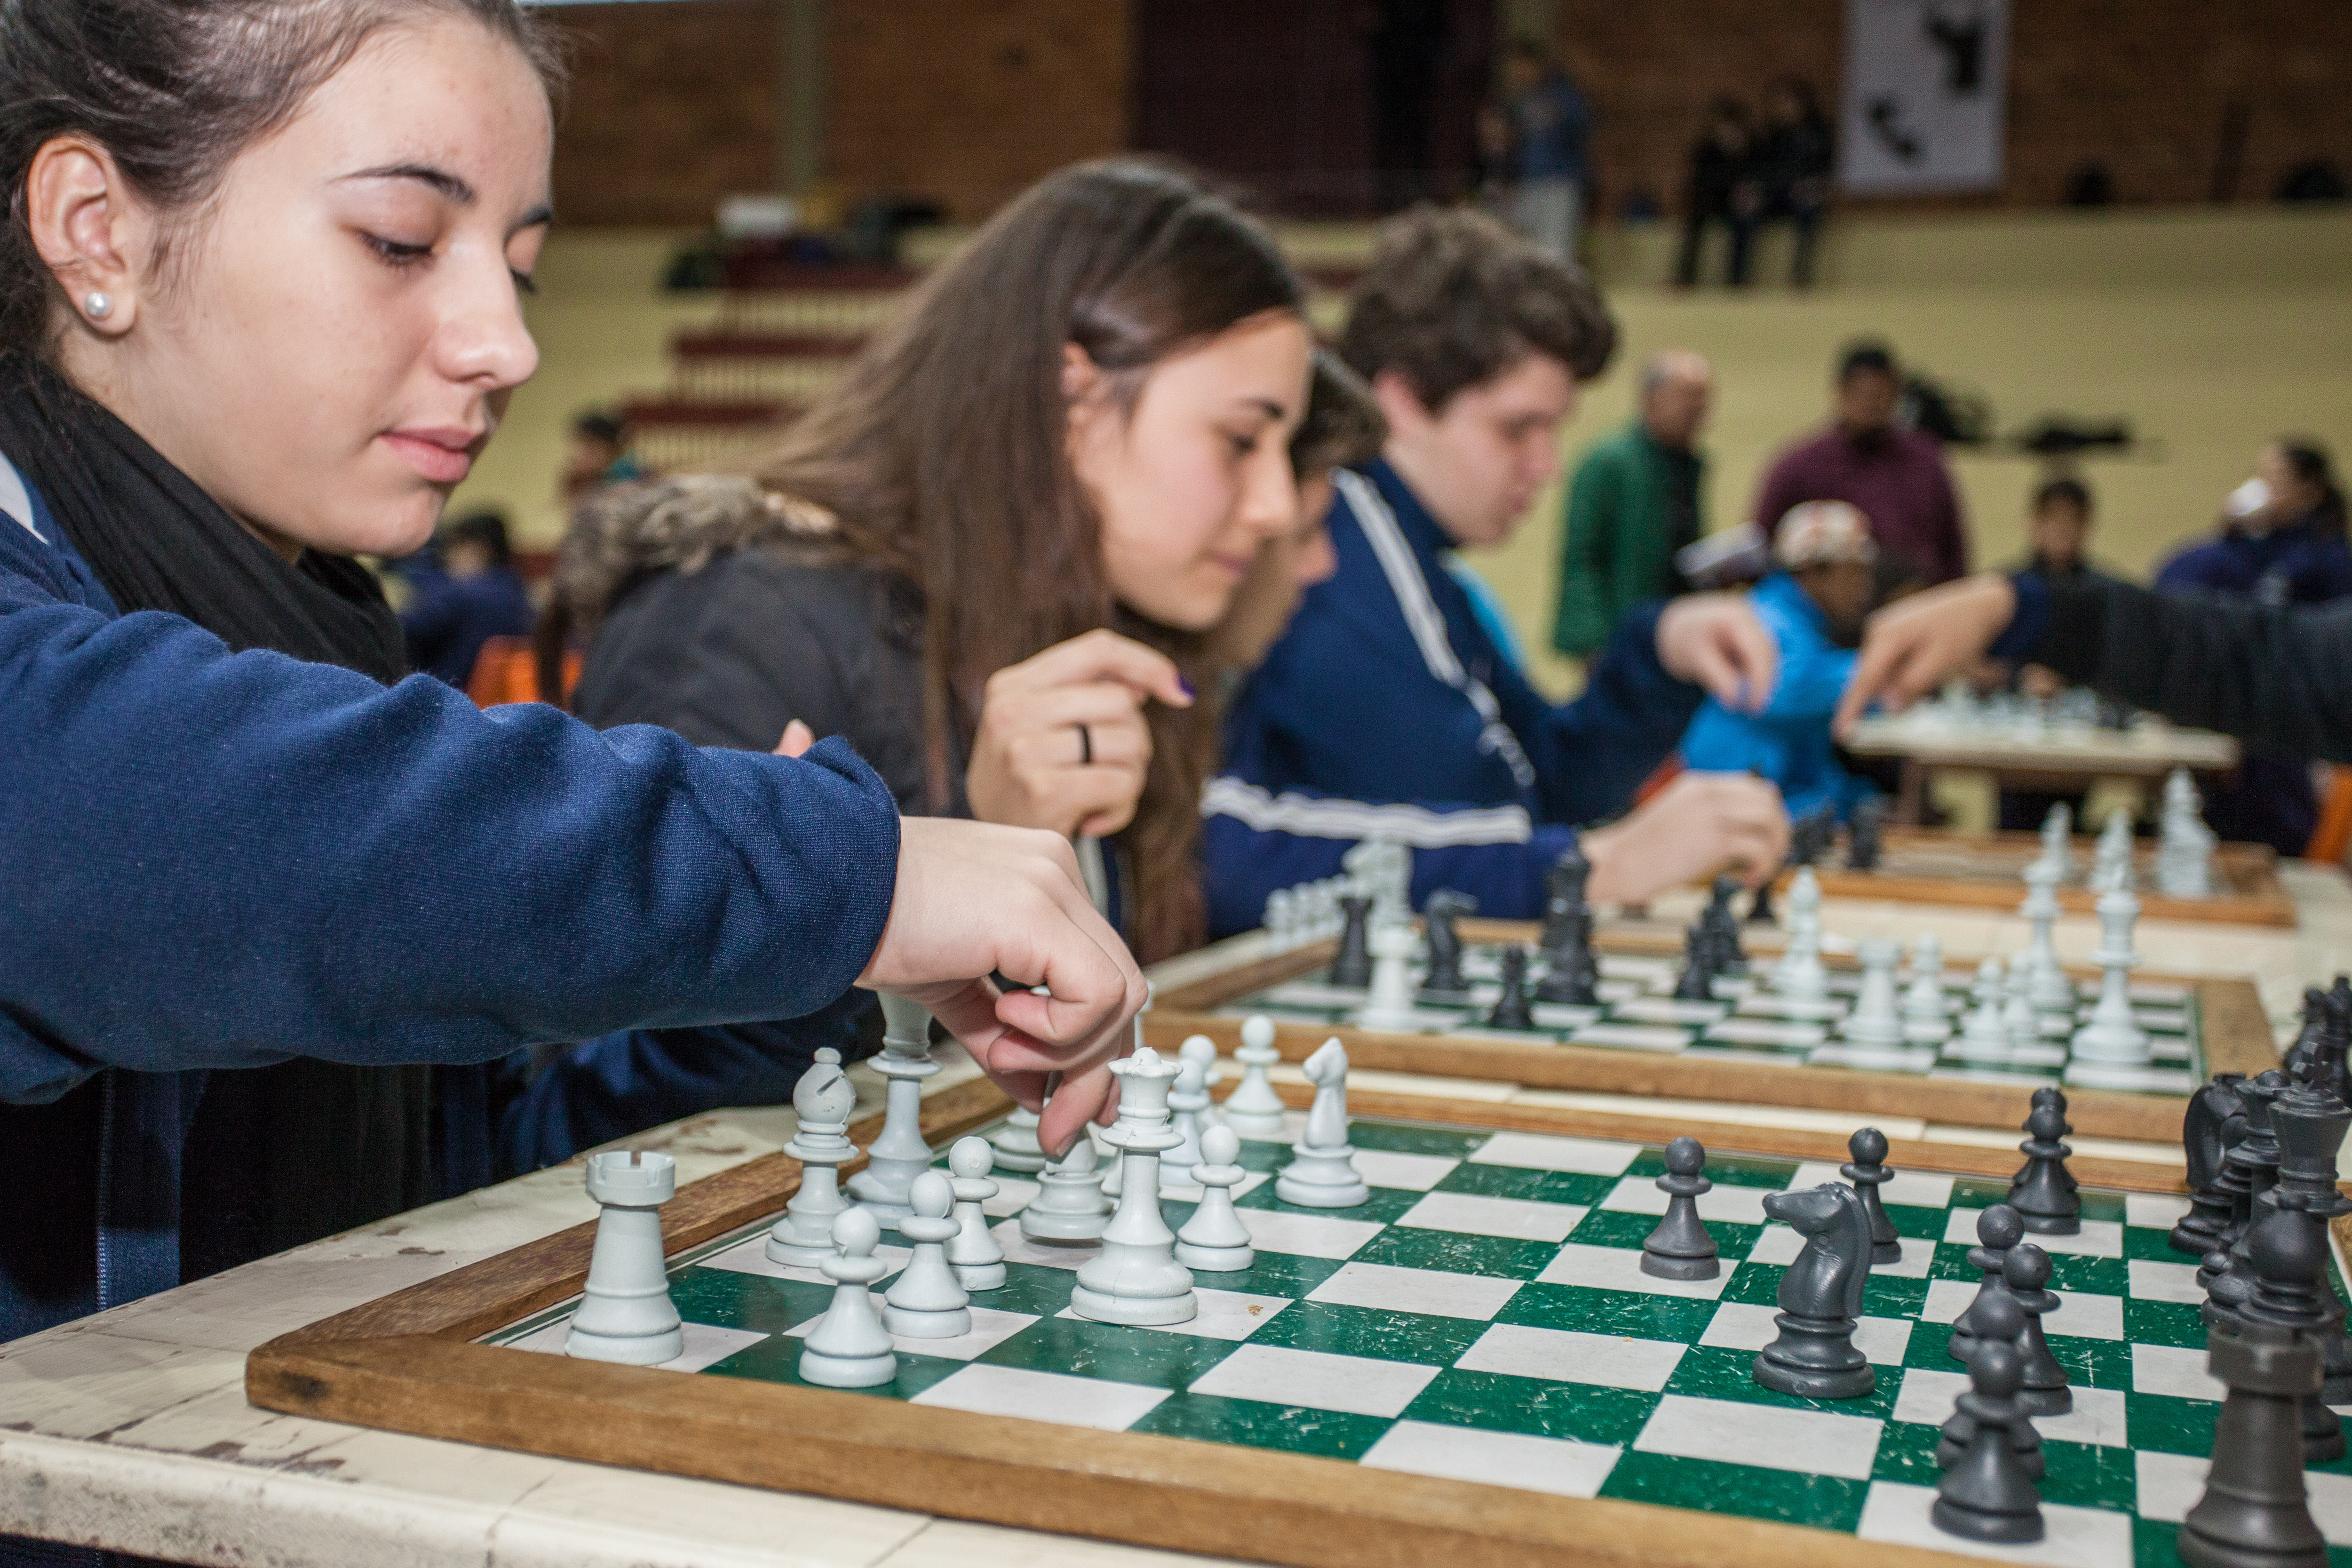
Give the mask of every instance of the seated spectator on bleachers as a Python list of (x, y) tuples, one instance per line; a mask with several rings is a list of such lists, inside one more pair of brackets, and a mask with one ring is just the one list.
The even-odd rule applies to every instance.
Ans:
[(1802, 503), (1780, 521), (1773, 548), (1774, 571), (1750, 594), (1750, 603), (1779, 647), (1778, 677), (1769, 701), (1756, 712), (1733, 710), (1711, 697), (1701, 705), (1681, 743), (1683, 761), (1695, 773), (1753, 773), (1777, 784), (1793, 817), (1832, 803), (1841, 818), (1872, 786), (1849, 775), (1836, 760), (1830, 726), (1852, 671), (1861, 626), (1877, 600), (1876, 552), (1868, 518), (1850, 504), (1833, 500)]
[(1733, 234), (1737, 251), (1739, 216), (1736, 204), (1750, 170), (1753, 132), (1747, 106), (1729, 95), (1719, 95), (1710, 101), (1702, 132), (1690, 150), (1684, 228), (1676, 268), (1676, 285), (1686, 288), (1696, 285), (1706, 228), (1718, 222)]
[(633, 481), (646, 477), (643, 466), (632, 452), (635, 434), (624, 415), (610, 409), (592, 408), (574, 415), (561, 479), (561, 491), (569, 506), (603, 486)]
[(494, 637), (529, 637), (535, 616), (520, 577), (514, 570), (506, 520), (494, 510), (466, 515), (445, 528), (435, 546), (402, 566), (414, 592), (401, 617), (412, 667), (463, 691), (483, 645)]
[(1795, 231), (1790, 282), (1798, 288), (1809, 288), (1813, 281), (1815, 247), (1828, 199), (1834, 151), (1833, 132), (1811, 85), (1801, 78), (1782, 77), (1767, 92), (1765, 121), (1755, 140), (1748, 176), (1735, 200), (1729, 283), (1742, 288), (1750, 281), (1754, 240), (1762, 224), (1787, 220)]
[(1555, 648), (1571, 658), (1586, 658), (1607, 643), (1622, 616), (1637, 605), (1688, 590), (1675, 566), (1675, 554), (1705, 532), (1704, 460), (1696, 442), (1710, 408), (1712, 369), (1706, 358), (1691, 351), (1671, 351), (1653, 356), (1643, 367), (1639, 414), (1626, 427), (1592, 446), (1575, 470), (1567, 499), (1560, 587), (1553, 637)]
[[(2255, 477), (2232, 494), (2220, 535), (2179, 551), (2159, 568), (2154, 584), (2160, 591), (2195, 591), (2251, 599), (2273, 607), (2319, 605), (2352, 596), (2352, 546), (2347, 546), (2347, 508), (2326, 448), (2308, 439), (2288, 438), (2267, 445), (2258, 456)], [(2305, 758), (2249, 750), (2232, 781), (2212, 784), (2206, 791), (2204, 815), (2209, 825), (2226, 840), (2266, 843), (2286, 855), (2301, 854), (2318, 822), (2318, 805)]]
[(1769, 535), (1791, 509), (1807, 500), (1836, 500), (1850, 502), (1869, 518), (1880, 553), (1902, 559), (1929, 586), (1960, 576), (1968, 571), (1968, 547), (1960, 503), (1940, 446), (1933, 437), (1897, 424), (1902, 379), (1892, 351), (1877, 340), (1860, 340), (1843, 349), (1835, 372), (1833, 417), (1830, 427), (1789, 447), (1775, 460), (1761, 487), (1751, 516)]

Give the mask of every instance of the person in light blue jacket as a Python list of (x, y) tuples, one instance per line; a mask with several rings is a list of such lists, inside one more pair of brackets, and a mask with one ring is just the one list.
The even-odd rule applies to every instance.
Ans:
[(1736, 711), (1709, 698), (1696, 714), (1680, 745), (1684, 763), (1694, 772), (1751, 773), (1777, 784), (1792, 816), (1803, 816), (1827, 803), (1841, 817), (1873, 787), (1847, 773), (1836, 759), (1830, 725), (1853, 669), (1860, 627), (1874, 602), (1876, 550), (1866, 516), (1847, 502), (1817, 500), (1794, 507), (1781, 520), (1773, 551), (1774, 570), (1750, 593), (1750, 603), (1779, 647), (1778, 674), (1769, 700), (1756, 711)]

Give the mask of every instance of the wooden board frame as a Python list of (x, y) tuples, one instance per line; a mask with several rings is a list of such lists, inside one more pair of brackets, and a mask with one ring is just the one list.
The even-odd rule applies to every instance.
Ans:
[[(2232, 843), (2217, 846), (2212, 859), (2217, 881), (2244, 890), (2207, 899), (2173, 898), (2154, 889), (2153, 849), (2139, 850), (2141, 885), (2137, 891), (2142, 919), (2295, 928), (2299, 922), (2297, 906), (2278, 878), (2276, 851), (2265, 845)], [(2015, 910), (2021, 897), (2014, 879), (1984, 880), (1852, 870), (1820, 865), (1813, 868), (1823, 897)], [(2040, 835), (2025, 831), (1964, 833), (1946, 829), (1887, 826), (1882, 843), (1890, 856), (1906, 847), (1929, 845), (1947, 850), (1980, 847), (2012, 854), (2021, 867), (2040, 851)], [(2078, 886), (2054, 889), (2063, 910), (2078, 915), (2095, 915), (2097, 894)], [(1785, 891), (1792, 873), (1780, 879), (1776, 890)]]
[[(268, 1410), (467, 1443), (1175, 1550), (1312, 1568), (1960, 1568), (1979, 1559), (1874, 1542), (1806, 1527), (1613, 1500), (1582, 1500), (1360, 1468), (1347, 1461), (1134, 1433), (1101, 1433), (812, 1388), (595, 1363), (472, 1342), (581, 1292), (595, 1231), (591, 1221), (311, 1324), (261, 1345), (247, 1358), (247, 1396)], [(1819, 1132), (1693, 1123), (1554, 1108), (1352, 1093), (1356, 1112), (1422, 1122), (1655, 1142), (1686, 1132), (1722, 1151), (1803, 1159), (1844, 1159), (1845, 1139)], [(662, 1213), (666, 1247), (672, 1255), (778, 1213), (800, 1184), (798, 1163), (774, 1152), (684, 1187)], [(934, 1147), (1003, 1116), (1011, 1103), (984, 1079), (955, 1087), (924, 1101), (923, 1133)], [(1889, 1143), (1894, 1164), (1960, 1175), (2008, 1178), (2019, 1158), (2007, 1151), (1897, 1140)], [(2138, 1162), (2076, 1158), (2071, 1167), (2084, 1184), (2141, 1192), (2182, 1192), (2179, 1176)], [(875, 1116), (851, 1130), (862, 1147), (880, 1131)]]
[[(1703, 1061), (1617, 1047), (1459, 1039), (1277, 1020), (1275, 1044), (1287, 1061), (1301, 1061), (1335, 1033), (1347, 1047), (1351, 1066), (1367, 1069), (1513, 1083), (1521, 1087), (1770, 1105), (1919, 1119), (1933, 1123), (2013, 1130), (2021, 1127), (2030, 1106), (2031, 1087), (1822, 1066), (1752, 1063), (1711, 1057)], [(1234, 954), (1228, 965), (1217, 966), (1215, 947), (1181, 960), (1191, 978), (1160, 991), (1144, 1019), (1147, 1042), (1171, 1052), (1190, 1034), (1206, 1035), (1228, 1056), (1238, 1043), (1240, 1020), (1215, 1011), (1227, 1002), (1329, 964), (1337, 940), (1325, 939), (1276, 953), (1260, 955), (1247, 937), (1219, 944)], [(2206, 1071), (2255, 1074), (2279, 1065), (2278, 1050), (2259, 993), (2250, 980), (2147, 975), (2194, 987), (2198, 995)], [(2170, 1144), (2179, 1139), (2188, 1097), (2067, 1088), (2069, 1117), (2078, 1135)], [(1464, 919), (1457, 927), (1466, 941), (1533, 942), (1540, 928), (1532, 922)], [(1678, 942), (1654, 937), (1603, 935), (1600, 945), (1612, 952), (1666, 957), (1680, 951)], [(1832, 967), (1854, 967), (1850, 960), (1830, 957)]]

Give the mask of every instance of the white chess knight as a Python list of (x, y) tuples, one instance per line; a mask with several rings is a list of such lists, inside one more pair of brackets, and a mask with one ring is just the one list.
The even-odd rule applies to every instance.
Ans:
[(1822, 933), (1820, 918), (1821, 892), (1818, 879), (1811, 867), (1801, 867), (1793, 877), (1785, 905), (1789, 934), (1782, 960), (1775, 968), (1772, 978), (1774, 988), (1783, 994), (1796, 999), (1821, 999), (1828, 994), (1828, 976), (1820, 958)]
[(1176, 1077), (1175, 1066), (1147, 1045), (1111, 1067), (1121, 1080), (1120, 1111), (1106, 1140), (1120, 1152), (1123, 1172), (1118, 1209), (1102, 1233), (1101, 1250), (1079, 1268), (1070, 1304), (1074, 1315), (1093, 1321), (1129, 1326), (1161, 1326), (1189, 1321), (1198, 1315), (1199, 1302), (1190, 1270), (1173, 1258), (1174, 1234), (1166, 1224), (1160, 1209), (1159, 1156), (1179, 1141), (1169, 1124), (1168, 1093)]
[(1245, 1139), (1279, 1140), (1284, 1129), (1285, 1106), (1271, 1083), (1268, 1068), (1281, 1058), (1274, 1044), (1276, 1029), (1272, 1019), (1264, 1015), (1253, 1015), (1245, 1018), (1240, 1029), (1242, 1043), (1234, 1058), (1244, 1068), (1241, 1080), (1223, 1107), (1223, 1121)]
[(849, 1179), (850, 1195), (873, 1211), (878, 1222), (888, 1227), (911, 1211), (908, 1194), (913, 1179), (929, 1168), (931, 1155), (920, 1127), (922, 1081), (942, 1069), (930, 1055), (929, 1013), (917, 1003), (885, 992), (880, 998), (885, 1018), (884, 1049), (872, 1060), (875, 1069), (887, 1079), (885, 1126), (867, 1151), (867, 1167)]
[(1306, 1060), (1302, 1071), (1317, 1090), (1301, 1139), (1293, 1148), (1293, 1161), (1277, 1174), (1276, 1195), (1282, 1202), (1314, 1208), (1349, 1208), (1369, 1201), (1370, 1188), (1354, 1167), (1346, 1100), (1347, 1054), (1337, 1037), (1330, 1038)]
[(2127, 890), (2116, 888), (2102, 895), (2096, 906), (2102, 931), (2101, 945), (2092, 958), (2103, 970), (2101, 994), (2090, 1018), (2073, 1038), (2073, 1053), (2078, 1071), (2087, 1065), (2090, 1068), (2145, 1067), (2150, 1059), (2149, 1040), (2134, 1017), (2129, 999), (2129, 973), (2137, 958), (2132, 948), (2133, 927), (2139, 910), (2138, 900)]
[(1369, 932), (1368, 942), (1373, 963), (1367, 1005), (1358, 1015), (1358, 1024), (1367, 1030), (1410, 1031), (1416, 1024), (1414, 984), (1411, 971), (1412, 961), (1420, 949), (1420, 939), (1410, 923), (1378, 923)]
[(582, 1303), (571, 1321), (565, 1342), (565, 1353), (574, 1357), (643, 1366), (675, 1360), (683, 1351), (682, 1321), (669, 1295), (658, 1209), (675, 1194), (675, 1161), (667, 1154), (619, 1150), (587, 1156), (586, 1185), (589, 1196), (602, 1205)]
[(2165, 787), (2156, 861), (2158, 889), (2166, 896), (2177, 898), (2209, 898), (2212, 896), (2211, 856), (2219, 838), (2201, 820), (2201, 800), (2187, 769), (2177, 769), (2169, 775)]
[(803, 1164), (801, 1185), (771, 1231), (764, 1250), (768, 1258), (777, 1263), (809, 1268), (818, 1268), (834, 1253), (833, 1228), (834, 1218), (848, 1206), (839, 1189), (838, 1167), (856, 1153), (845, 1131), (855, 1103), (855, 1089), (839, 1064), (839, 1052), (829, 1047), (816, 1051), (814, 1065), (801, 1076), (793, 1098), (799, 1124), (783, 1152)]

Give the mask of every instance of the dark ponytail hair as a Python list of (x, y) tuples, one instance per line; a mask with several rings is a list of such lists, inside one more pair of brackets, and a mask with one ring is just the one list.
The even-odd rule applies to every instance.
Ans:
[[(281, 125), (378, 30), (434, 15), (469, 17), (520, 49), (552, 90), (562, 68), (552, 36), (513, 0), (0, 0), (0, 176), (5, 179), (8, 219), (0, 233), (0, 352), (47, 353), (56, 285), (30, 237), (25, 184), (39, 148), (59, 135), (81, 134), (109, 152), (139, 196), (166, 215), (187, 215), (213, 195), (229, 163), (247, 145)], [(178, 235), (167, 228), (157, 263), (166, 262)]]
[(2277, 443), (2280, 452), (2298, 479), (2319, 489), (2321, 500), (2305, 515), (2322, 532), (2343, 536), (2347, 531), (2347, 502), (2336, 478), (2329, 451), (2315, 440), (2306, 437), (2289, 437)]

